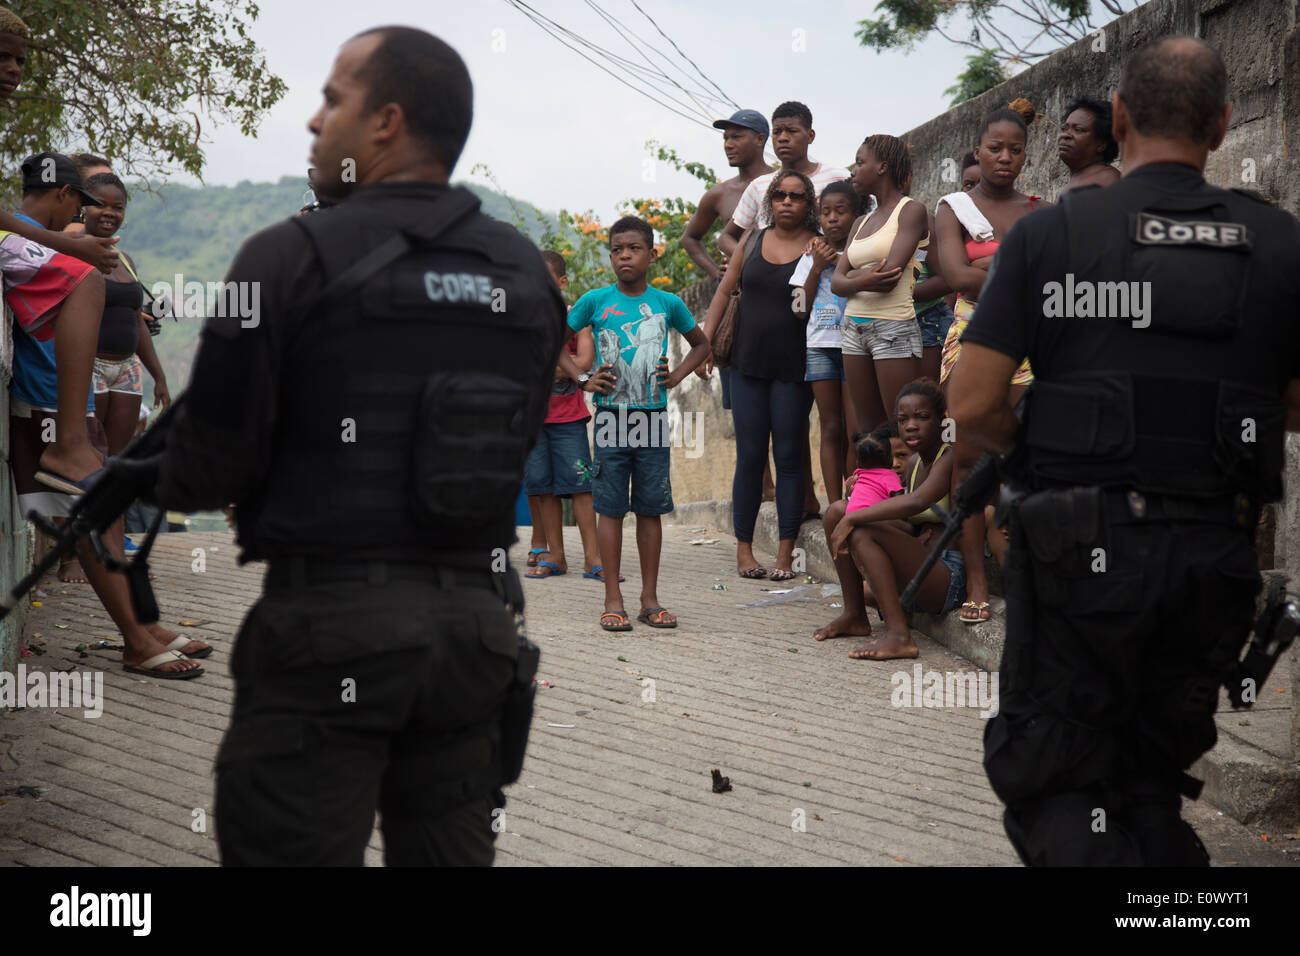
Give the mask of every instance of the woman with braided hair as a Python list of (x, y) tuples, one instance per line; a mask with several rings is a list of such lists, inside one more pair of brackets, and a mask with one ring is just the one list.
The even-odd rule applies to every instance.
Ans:
[(848, 297), (842, 329), (842, 350), (846, 380), (861, 432), (870, 432), (880, 426), (894, 407), (901, 387), (921, 374), (922, 340), (913, 305), (917, 245), (928, 238), (928, 221), (925, 207), (904, 195), (912, 170), (907, 144), (893, 136), (879, 134), (868, 137), (858, 149), (851, 175), (854, 189), (862, 196), (876, 196), (877, 209), (854, 222), (844, 256), (840, 257), (831, 286), (833, 294)]

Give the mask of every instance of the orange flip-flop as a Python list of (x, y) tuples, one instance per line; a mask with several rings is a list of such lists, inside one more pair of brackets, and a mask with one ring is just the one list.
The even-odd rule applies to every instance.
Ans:
[(665, 617), (672, 617), (664, 607), (642, 609), (636, 620), (645, 623), (654, 628), (676, 628), (678, 623), (675, 618), (669, 622), (665, 622)]
[(625, 611), (617, 611), (613, 612), (605, 612), (600, 617), (600, 626), (607, 631), (628, 631), (632, 630), (632, 626), (628, 617)]

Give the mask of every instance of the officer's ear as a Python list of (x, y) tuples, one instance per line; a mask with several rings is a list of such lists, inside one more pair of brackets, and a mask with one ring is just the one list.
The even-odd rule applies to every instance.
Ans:
[(1209, 145), (1209, 151), (1217, 150), (1226, 136), (1230, 120), (1232, 107), (1230, 102), (1225, 102), (1222, 113), (1218, 119), (1213, 137)]
[(1112, 133), (1117, 143), (1121, 144), (1128, 136), (1130, 129), (1130, 122), (1127, 112), (1127, 107), (1117, 89), (1112, 95)]

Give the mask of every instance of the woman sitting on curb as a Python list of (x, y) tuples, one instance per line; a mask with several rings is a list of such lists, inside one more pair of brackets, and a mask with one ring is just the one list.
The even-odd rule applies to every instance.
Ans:
[[(849, 655), (852, 659), (881, 660), (918, 657), (919, 650), (911, 637), (900, 593), (924, 561), (933, 536), (939, 532), (940, 520), (932, 506), (948, 509), (953, 460), (948, 443), (941, 442), (941, 423), (947, 410), (944, 396), (933, 380), (919, 379), (901, 388), (895, 409), (901, 438), (913, 453), (904, 469), (904, 493), (846, 515), (845, 502), (837, 502), (827, 513), (824, 528), (843, 592), (844, 610), (839, 617), (813, 634), (817, 640), (843, 636), (863, 636), (871, 634), (863, 588), (864, 577), (868, 582), (885, 622), (885, 634)], [(916, 606), (929, 613), (947, 613), (961, 604), (965, 596), (965, 570), (959, 550), (947, 550), (929, 572), (917, 596)]]

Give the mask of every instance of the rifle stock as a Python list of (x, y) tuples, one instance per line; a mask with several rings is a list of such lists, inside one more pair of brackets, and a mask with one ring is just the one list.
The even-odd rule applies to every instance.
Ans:
[[(135, 438), (120, 455), (106, 462), (103, 474), (84, 494), (78, 497), (61, 527), (33, 510), (26, 516), (54, 539), (54, 547), (0, 601), (0, 621), (4, 618), (40, 580), (46, 572), (64, 557), (74, 553), (81, 537), (91, 536), (102, 558), (108, 554), (98, 541), (98, 535), (108, 529), (136, 499), (152, 487), (156, 478), (156, 461), (166, 447), (166, 434), (176, 410), (185, 397), (181, 396), (160, 414), (154, 425)], [(141, 591), (139, 580), (147, 581), (147, 553), (152, 541), (152, 531), (149, 541), (127, 570), (132, 579), (132, 595), (140, 623), (157, 621), (156, 605), (149, 618), (152, 591), (147, 596)], [(122, 570), (124, 566), (111, 559), (104, 562), (112, 570)]]
[(944, 528), (920, 567), (901, 595), (901, 603), (905, 608), (911, 606), (923, 582), (951, 541), (961, 533), (963, 523), (977, 508), (981, 508), (992, 498), (1000, 479), (999, 470), (1003, 458), (992, 452), (984, 452), (954, 495), (952, 512), (946, 512), (936, 504), (933, 508), (943, 521)]

